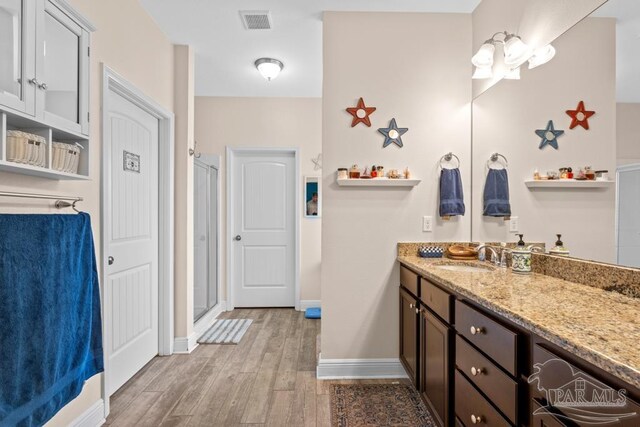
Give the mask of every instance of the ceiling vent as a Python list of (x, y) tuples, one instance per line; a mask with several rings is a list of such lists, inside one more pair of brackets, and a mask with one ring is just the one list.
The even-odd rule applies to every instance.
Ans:
[(269, 11), (240, 11), (244, 26), (248, 30), (268, 30), (272, 28), (272, 24), (271, 15)]

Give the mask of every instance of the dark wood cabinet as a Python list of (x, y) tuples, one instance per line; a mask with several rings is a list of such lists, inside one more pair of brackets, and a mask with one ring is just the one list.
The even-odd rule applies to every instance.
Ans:
[(419, 311), (418, 307), (417, 298), (410, 294), (405, 290), (401, 288), (400, 291), (400, 359), (413, 383), (417, 387), (419, 383), (418, 378), (418, 315)]
[(450, 352), (452, 332), (449, 326), (443, 322), (434, 314), (425, 308), (421, 308), (420, 313), (420, 391), (423, 398), (429, 407), (437, 423), (441, 426), (449, 426), (451, 417), (450, 410), (451, 392), (451, 377)]
[[(640, 423), (640, 390), (605, 372), (572, 353), (548, 342), (531, 331), (488, 309), (436, 281), (421, 278), (411, 269), (400, 266), (400, 360), (438, 425), (442, 427), (499, 426), (526, 426), (530, 427), (589, 426), (588, 422), (577, 422), (565, 406), (554, 407), (546, 390), (569, 388), (589, 392), (593, 389), (616, 392), (620, 389), (626, 390), (624, 406), (598, 408), (599, 413), (614, 416), (611, 423), (598, 424), (603, 426), (638, 427)], [(544, 366), (544, 372), (535, 381), (540, 366)], [(629, 414), (616, 420), (615, 414)], [(535, 411), (546, 406), (548, 410)]]

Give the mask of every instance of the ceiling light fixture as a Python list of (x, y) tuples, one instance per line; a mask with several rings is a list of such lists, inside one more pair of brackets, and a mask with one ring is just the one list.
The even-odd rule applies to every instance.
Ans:
[(555, 56), (556, 51), (554, 47), (551, 44), (535, 50), (532, 56), (529, 60), (529, 64), (528, 68), (531, 69), (535, 68), (548, 62)]
[(284, 66), (282, 62), (276, 59), (270, 58), (261, 58), (256, 60), (254, 64), (263, 77), (269, 81), (270, 81), (276, 78), (282, 70)]
[(550, 44), (534, 51), (530, 46), (523, 42), (521, 38), (515, 34), (504, 31), (494, 34), (490, 39), (486, 40), (472, 58), (471, 61), (475, 68), (472, 79), (488, 79), (493, 78), (493, 71), (495, 48), (497, 44), (502, 44), (504, 53), (504, 64), (507, 69), (504, 77), (508, 79), (520, 79), (520, 65), (529, 60), (529, 69), (534, 68), (547, 62), (552, 59), (555, 54), (555, 50)]

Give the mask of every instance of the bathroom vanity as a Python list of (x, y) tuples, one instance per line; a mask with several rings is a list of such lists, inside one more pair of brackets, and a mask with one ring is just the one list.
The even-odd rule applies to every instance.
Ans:
[[(479, 262), (463, 263), (439, 259), (427, 259), (400, 253), (400, 358), (411, 380), (440, 426), (560, 426), (591, 425), (580, 421), (594, 416), (600, 421), (599, 425), (640, 426), (640, 325), (640, 303), (636, 298), (540, 274), (520, 275)], [(616, 403), (577, 408), (570, 402), (577, 394), (588, 401), (595, 399)], [(622, 388), (627, 394), (618, 394)]]

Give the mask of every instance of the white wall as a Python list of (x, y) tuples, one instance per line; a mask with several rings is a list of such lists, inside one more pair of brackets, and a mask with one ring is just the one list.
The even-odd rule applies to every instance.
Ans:
[[(519, 35), (523, 41), (535, 49), (551, 43), (566, 31), (607, 1), (605, 0), (534, 0), (483, 0), (473, 12), (473, 53), (477, 51), (484, 42), (497, 32), (506, 31)], [(493, 79), (479, 80), (473, 80), (473, 93), (475, 98), (502, 79), (508, 69), (503, 62), (502, 46), (498, 46), (496, 50)]]
[[(316, 157), (322, 151), (321, 134), (322, 100), (318, 98), (255, 98), (195, 97), (195, 138), (198, 143), (198, 150), (206, 154), (215, 154), (221, 156), (220, 175), (221, 199), (221, 276), (222, 285), (221, 300), (226, 300), (226, 256), (230, 240), (226, 233), (226, 147), (299, 147), (301, 179), (306, 175), (320, 176), (321, 171), (315, 171), (311, 159)], [(321, 219), (301, 217), (301, 300), (320, 300), (320, 268), (321, 257), (320, 248)], [(256, 74), (255, 78), (262, 78)]]
[[(51, 180), (11, 173), (0, 172), (0, 191), (45, 192), (85, 197), (79, 208), (91, 215), (97, 256), (101, 260), (100, 209), (101, 165), (101, 107), (102, 63), (107, 64), (168, 110), (173, 110), (173, 46), (154, 22), (141, 7), (137, 1), (123, 0), (71, 0), (70, 3), (95, 24), (97, 30), (92, 36), (91, 76), (90, 133), (91, 154), (90, 161), (91, 170), (90, 181), (73, 182)], [(81, 395), (65, 407), (48, 423), (48, 427), (67, 426), (101, 398), (101, 375), (97, 375), (88, 381)], [(54, 212), (45, 201), (2, 200), (0, 212)]]
[(640, 103), (617, 103), (617, 115), (616, 119), (617, 125), (617, 163), (620, 165), (640, 163)]
[[(355, 13), (327, 12), (324, 16), (324, 72), (322, 149), (324, 158), (323, 181), (324, 195), (322, 237), (322, 359), (398, 358), (398, 269), (396, 261), (396, 242), (401, 241), (448, 240), (469, 240), (471, 219), (467, 216), (446, 223), (436, 220), (434, 233), (422, 233), (422, 215), (437, 216), (437, 191), (438, 161), (443, 154), (451, 150), (461, 158), (463, 180), (468, 188), (470, 176), (470, 113), (471, 85), (469, 62), (471, 54), (471, 16), (466, 14), (377, 13)], [(414, 189), (371, 188), (363, 189), (338, 187), (335, 181), (337, 168), (355, 164), (362, 166), (382, 163), (386, 169), (409, 167), (414, 176), (424, 181)], [(344, 109), (355, 105), (359, 97), (378, 110), (372, 114), (372, 128), (361, 125), (351, 128), (351, 117)], [(383, 137), (376, 128), (386, 127), (394, 116), (399, 127), (408, 127), (409, 131), (403, 136), (404, 149), (393, 145), (383, 149)], [(464, 196), (469, 207), (468, 191)]]
[[(508, 223), (501, 219), (482, 217), (482, 195), (486, 172), (485, 163), (491, 153), (498, 152), (508, 157), (512, 215), (519, 217), (520, 232), (525, 234), (525, 240), (545, 242), (552, 248), (556, 233), (562, 233), (564, 242), (576, 257), (613, 262), (615, 251), (615, 188), (587, 190), (545, 189), (528, 190), (523, 181), (532, 178), (534, 168), (544, 172), (571, 165), (576, 172), (580, 166), (590, 165), (595, 169), (607, 169), (613, 173), (616, 163), (615, 42), (615, 20), (607, 18), (588, 18), (555, 41), (556, 57), (550, 62), (533, 70), (526, 70), (520, 81), (504, 80), (473, 101), (474, 198), (474, 220), (473, 239), (479, 241), (514, 241), (515, 235), (508, 233)], [(584, 100), (586, 108), (597, 112), (590, 120), (590, 131), (579, 127), (569, 130), (570, 118), (564, 110), (575, 109), (580, 100)], [(559, 151), (549, 147), (539, 150), (540, 138), (533, 132), (537, 129), (544, 129), (551, 118), (557, 128), (566, 132), (559, 139)]]

